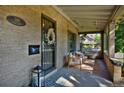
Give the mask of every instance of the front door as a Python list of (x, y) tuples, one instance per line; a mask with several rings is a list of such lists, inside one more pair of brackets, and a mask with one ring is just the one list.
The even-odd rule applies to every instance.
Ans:
[(42, 29), (41, 34), (41, 58), (42, 56), (41, 61), (42, 69), (45, 70), (47, 70), (51, 68), (55, 67), (55, 61), (56, 57), (55, 59), (56, 55), (55, 57), (56, 53), (56, 22), (52, 19), (45, 15), (42, 15), (42, 24), (41, 22), (42, 26), (41, 24)]

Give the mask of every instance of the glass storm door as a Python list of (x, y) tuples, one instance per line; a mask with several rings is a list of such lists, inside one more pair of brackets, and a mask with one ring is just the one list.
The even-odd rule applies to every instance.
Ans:
[(55, 61), (56, 57), (55, 59), (56, 55), (56, 22), (52, 19), (47, 16), (42, 14), (42, 20), (41, 25), (42, 23), (41, 28), (42, 26), (41, 35), (41, 62), (43, 70), (47, 70), (51, 68), (55, 67)]

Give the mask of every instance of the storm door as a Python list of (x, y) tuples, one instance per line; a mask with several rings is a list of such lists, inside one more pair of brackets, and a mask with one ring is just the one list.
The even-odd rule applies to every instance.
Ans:
[(56, 67), (55, 66), (56, 61), (55, 63), (56, 59), (55, 61), (56, 57), (56, 22), (54, 20), (47, 16), (42, 14), (42, 18), (41, 25), (42, 23), (41, 28), (42, 28), (41, 33), (41, 63), (43, 67), (44, 70), (48, 70), (48, 69)]

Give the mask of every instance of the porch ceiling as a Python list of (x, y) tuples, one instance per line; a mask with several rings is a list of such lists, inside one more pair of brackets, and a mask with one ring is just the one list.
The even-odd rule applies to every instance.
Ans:
[(60, 8), (73, 22), (75, 22), (80, 28), (80, 32), (96, 32), (104, 30), (104, 28), (112, 14), (115, 8), (115, 6), (111, 5), (103, 5), (105, 6), (101, 5), (102, 6), (94, 5), (89, 5), (91, 6), (87, 5), (61, 5), (56, 7)]

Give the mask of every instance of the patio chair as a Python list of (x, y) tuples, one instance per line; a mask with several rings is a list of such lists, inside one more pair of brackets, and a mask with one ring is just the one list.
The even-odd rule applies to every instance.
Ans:
[(69, 56), (68, 63), (68, 69), (70, 65), (80, 65), (80, 69), (81, 71), (81, 66), (83, 62), (88, 58), (82, 54), (84, 53), (82, 53), (77, 51), (76, 53), (75, 51), (75, 55), (70, 54)]

